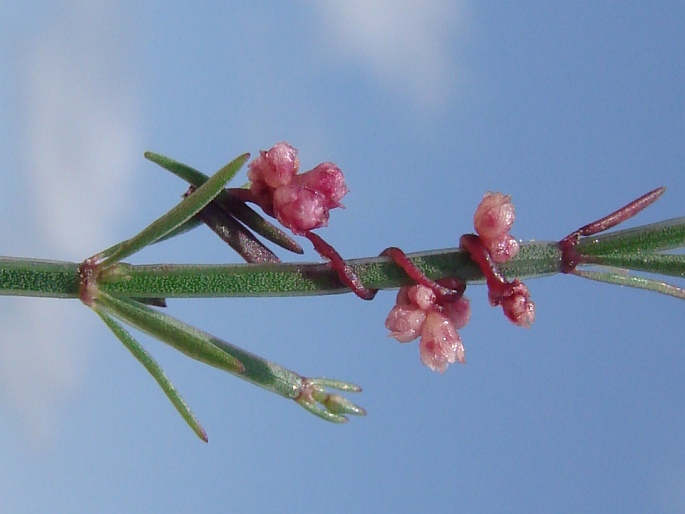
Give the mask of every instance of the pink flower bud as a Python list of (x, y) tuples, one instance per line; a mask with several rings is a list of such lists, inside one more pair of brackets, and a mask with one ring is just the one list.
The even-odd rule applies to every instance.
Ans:
[(423, 324), (426, 318), (426, 312), (407, 305), (396, 305), (391, 311), (388, 316), (385, 323), (386, 328), (392, 332), (388, 335), (394, 338), (399, 342), (404, 343), (412, 341), (420, 335)]
[(305, 186), (318, 192), (324, 196), (327, 202), (326, 207), (330, 209), (341, 206), (340, 201), (349, 190), (346, 185), (342, 171), (334, 164), (329, 162), (325, 162), (317, 166), (311, 170), (295, 177), (295, 182)]
[(443, 306), (443, 313), (453, 324), (457, 330), (462, 328), (467, 325), (470, 319), (470, 304), (468, 298), (463, 296), (453, 302), (445, 303)]
[(402, 305), (409, 306), (411, 303), (408, 295), (408, 291), (410, 286), (402, 286), (398, 291), (396, 298), (396, 305)]
[(515, 238), (507, 233), (497, 238), (489, 239), (485, 240), (484, 243), (488, 250), (494, 262), (499, 264), (507, 261), (515, 257), (519, 251), (519, 245)]
[(281, 224), (289, 228), (296, 234), (301, 234), (320, 227), (327, 226), (329, 215), (328, 210), (325, 206), (325, 199), (321, 194), (299, 185), (287, 185), (275, 189), (273, 196), (273, 206), (274, 214)]
[(525, 284), (516, 279), (512, 282), (510, 291), (505, 295), (498, 298), (491, 298), (490, 300), (493, 305), (501, 305), (504, 313), (507, 318), (515, 324), (529, 329), (535, 318), (535, 305), (530, 299), (530, 294)]
[(500, 193), (488, 192), (476, 209), (474, 216), (474, 227), (479, 236), (486, 239), (495, 238), (508, 232), (511, 228), (515, 219), (515, 211), (509, 195), (504, 195)]
[(297, 150), (287, 143), (284, 142), (275, 144), (269, 151), (260, 151), (260, 156), (253, 160), (248, 167), (248, 179), (254, 183), (264, 182), (269, 188), (277, 188), (290, 183), (297, 172), (299, 167), (299, 160), (297, 157)]
[(419, 348), (421, 361), (432, 370), (441, 373), (445, 371), (448, 365), (456, 362), (465, 363), (465, 351), (459, 335), (451, 321), (444, 315), (438, 312), (430, 312), (427, 316), (422, 328)]
[(435, 307), (437, 298), (434, 292), (428, 287), (421, 285), (416, 285), (408, 288), (407, 293), (408, 298), (411, 304), (425, 311), (429, 310)]

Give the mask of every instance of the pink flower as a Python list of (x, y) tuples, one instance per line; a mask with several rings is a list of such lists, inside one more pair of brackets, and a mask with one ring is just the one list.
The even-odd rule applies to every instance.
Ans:
[(421, 362), (432, 370), (441, 373), (445, 371), (448, 365), (456, 362), (465, 363), (465, 351), (459, 335), (452, 322), (443, 314), (434, 311), (428, 314), (424, 323), (421, 334), (421, 338), (419, 347)]
[[(430, 289), (418, 285), (416, 286), (402, 286), (398, 292), (395, 305), (387, 317), (385, 324), (386, 328), (392, 332), (388, 335), (403, 343), (409, 342), (417, 338), (421, 333), (421, 329), (426, 318), (426, 311), (432, 307), (432, 303), (430, 303), (430, 294), (435, 302), (435, 295)], [(422, 307), (418, 305), (417, 301), (421, 303)]]
[(300, 185), (291, 184), (280, 187), (273, 191), (273, 209), (275, 216), (282, 225), (290, 229), (298, 235), (308, 231), (328, 225), (329, 211), (325, 206), (326, 200), (324, 196), (317, 192)]
[(259, 156), (249, 165), (248, 176), (251, 183), (249, 200), (260, 205), (264, 211), (278, 219), (283, 225), (291, 229), (294, 233), (302, 235), (314, 229), (327, 226), (331, 208), (342, 207), (341, 200), (348, 191), (342, 171), (335, 164), (327, 162), (320, 164), (313, 169), (298, 176), (299, 162), (297, 155), (297, 150), (287, 143), (279, 143), (267, 151), (261, 151)]
[(468, 300), (462, 297), (455, 301), (440, 303), (435, 293), (431, 288), (422, 285), (402, 286), (397, 295), (396, 303), (386, 320), (385, 326), (391, 331), (389, 335), (402, 343), (410, 342), (420, 336), (421, 340), (419, 345), (421, 362), (434, 371), (444, 372), (449, 364), (464, 362), (465, 351), (457, 330), (466, 324), (470, 316), (470, 308)]
[(484, 241), (484, 243), (490, 254), (494, 262), (499, 264), (507, 261), (515, 257), (519, 251), (519, 245), (515, 238), (507, 233), (506, 233), (501, 236)]
[(481, 238), (496, 238), (508, 232), (511, 228), (515, 219), (515, 211), (509, 195), (493, 192), (488, 192), (478, 206), (474, 215), (474, 226), (476, 231)]
[(328, 162), (320, 164), (311, 170), (295, 177), (295, 182), (319, 193), (326, 199), (326, 208), (330, 209), (342, 206), (340, 201), (349, 191), (346, 185), (342, 171), (333, 163)]
[(297, 172), (299, 168), (299, 160), (297, 157), (297, 150), (287, 143), (283, 142), (275, 144), (269, 151), (260, 151), (260, 156), (250, 163), (248, 167), (248, 179), (259, 188), (263, 185), (273, 189), (290, 183)]
[(426, 311), (436, 307), (437, 298), (434, 292), (428, 287), (421, 285), (415, 285), (409, 287), (406, 292), (409, 302), (418, 308)]
[(454, 302), (445, 303), (442, 308), (443, 313), (453, 324), (457, 330), (462, 328), (467, 325), (470, 319), (470, 304), (468, 298), (463, 296)]
[(387, 317), (385, 324), (386, 328), (392, 332), (388, 335), (394, 338), (401, 343), (406, 343), (414, 340), (421, 335), (421, 330), (426, 318), (426, 312), (420, 309), (406, 305), (395, 305)]
[(504, 313), (507, 318), (515, 324), (529, 329), (535, 318), (535, 306), (530, 298), (530, 294), (525, 284), (516, 279), (510, 285), (510, 289), (506, 295), (496, 297), (490, 296), (490, 303), (494, 306), (501, 305)]

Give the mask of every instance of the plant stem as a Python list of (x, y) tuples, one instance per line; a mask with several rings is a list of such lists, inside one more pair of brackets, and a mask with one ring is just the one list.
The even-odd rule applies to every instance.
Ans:
[[(101, 290), (115, 295), (133, 298), (234, 297), (296, 296), (334, 294), (350, 292), (340, 281), (337, 274), (328, 263), (283, 263), (204, 265), (134, 265), (119, 263), (104, 271), (97, 280)], [(581, 238), (576, 247), (584, 262), (591, 265), (595, 263), (675, 276), (683, 276), (685, 257), (656, 253), (685, 246), (685, 218), (677, 218), (653, 224), (601, 235)], [(5, 257), (0, 257), (0, 295), (64, 298), (79, 298), (78, 264), (69, 262)], [(483, 283), (483, 275), (465, 252), (458, 248), (406, 254), (413, 265), (432, 280), (453, 277), (468, 283)], [(561, 251), (558, 243), (546, 242), (521, 243), (521, 251), (517, 257), (500, 267), (506, 279), (540, 277), (561, 272)], [(363, 286), (372, 289), (393, 289), (412, 282), (405, 272), (388, 257), (373, 257), (345, 261), (359, 277)]]
[(78, 298), (79, 292), (79, 285), (78, 264), (70, 262), (33, 259), (4, 257), (0, 257), (0, 295), (25, 296), (59, 298)]
[[(99, 282), (101, 289), (111, 294), (133, 297), (162, 297), (166, 298), (300, 296), (347, 293), (351, 291), (341, 283), (336, 272), (326, 263), (284, 263), (278, 264), (196, 265), (148, 265), (136, 266), (121, 264), (105, 274)], [(466, 282), (483, 282), (483, 277), (478, 267), (472, 263), (467, 253), (457, 248), (436, 251), (407, 254), (413, 264), (431, 279), (455, 277)], [(520, 278), (538, 277), (559, 272), (560, 252), (555, 243), (529, 243), (522, 246), (518, 257), (502, 267), (506, 274)], [(370, 289), (392, 289), (411, 283), (411, 278), (387, 256), (346, 261), (359, 277), (364, 286)]]
[[(340, 282), (335, 272), (325, 263), (236, 264), (216, 265), (134, 265), (120, 263), (105, 271), (98, 282), (104, 292), (136, 298), (290, 296), (337, 294), (349, 292)], [(70, 262), (0, 257), (0, 295), (15, 295), (60, 298), (78, 298), (79, 290), (78, 265)], [(454, 276), (468, 282), (482, 282), (482, 275), (465, 252), (458, 249), (445, 249), (436, 251), (407, 254), (413, 264), (432, 279)], [(556, 243), (524, 243), (518, 257), (502, 268), (505, 274), (519, 278), (544, 276), (558, 272), (560, 253)], [(396, 288), (411, 282), (406, 274), (387, 257), (346, 260), (359, 276), (366, 287), (383, 289)]]

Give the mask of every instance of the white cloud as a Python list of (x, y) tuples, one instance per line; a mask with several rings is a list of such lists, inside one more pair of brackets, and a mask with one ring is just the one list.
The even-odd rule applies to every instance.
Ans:
[(429, 107), (441, 104), (459, 79), (453, 56), (454, 46), (464, 31), (465, 2), (459, 0), (435, 1), (427, 2), (420, 0), (320, 0), (313, 2), (323, 19), (322, 35), (324, 42), (338, 53), (361, 63), (367, 73), (378, 79), (387, 87)]
[[(51, 11), (52, 18), (36, 19), (23, 31), (21, 40), (7, 50), (19, 56), (17, 69), (10, 70), (11, 76), (18, 77), (23, 104), (22, 125), (16, 130), (22, 137), (16, 152), (28, 187), (18, 189), (32, 195), (24, 201), (28, 208), (11, 227), (23, 234), (22, 251), (36, 252), (37, 256), (79, 260), (111, 243), (112, 221), (121, 215), (139, 151), (135, 143), (139, 133), (135, 79), (135, 66), (131, 66), (132, 48), (128, 42), (133, 28), (131, 8), (105, 2), (86, 2), (70, 1)], [(84, 352), (90, 326), (73, 327), (73, 304), (54, 300), (11, 299), (3, 300), (2, 333), (0, 340), (0, 392), (4, 402), (22, 421), (23, 428), (33, 442), (49, 440), (61, 405), (72, 395), (84, 368)]]
[(127, 48), (126, 39), (130, 36), (125, 9), (112, 7), (107, 3), (73, 2), (46, 32), (41, 32), (29, 46), (24, 60), (26, 83), (26, 130), (25, 151), (26, 175), (32, 185), (34, 213), (39, 226), (50, 245), (71, 258), (82, 258), (107, 243), (107, 223), (122, 211), (121, 206), (129, 187), (134, 164), (139, 157), (134, 144), (139, 133), (131, 66), (122, 54)]
[(17, 416), (22, 431), (33, 445), (41, 445), (50, 441), (59, 423), (59, 414), (70, 392), (81, 383), (88, 339), (83, 326), (76, 328), (70, 320), (73, 310), (64, 302), (19, 298), (3, 299), (3, 305), (9, 305), (2, 315), (2, 328), (0, 370), (3, 405)]

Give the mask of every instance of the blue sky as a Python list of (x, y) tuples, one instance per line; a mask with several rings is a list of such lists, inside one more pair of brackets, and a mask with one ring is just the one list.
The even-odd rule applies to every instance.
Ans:
[[(210, 3), (6, 2), (0, 6), (0, 121), (2, 254), (78, 261), (134, 233), (176, 203), (185, 186), (141, 157), (145, 150), (158, 151), (210, 173), (244, 151), (256, 152), (284, 139), (298, 148), (304, 170), (329, 160), (344, 169), (351, 192), (322, 235), (347, 257), (371, 256), (391, 245), (410, 251), (456, 246), (460, 234), (471, 230), (472, 213), (485, 190), (511, 193), (518, 210), (513, 233), (521, 239), (554, 240), (655, 187), (666, 185), (667, 195), (632, 224), (683, 215), (685, 144), (685, 8), (681, 2), (533, 2), (303, 1)], [(143, 335), (140, 340), (156, 356), (210, 433), (210, 445), (199, 443), (149, 377), (91, 312), (75, 301), (0, 298), (0, 509), (4, 512), (353, 512), (685, 512), (685, 342), (681, 323), (683, 304), (677, 300), (563, 276), (528, 282), (538, 313), (532, 330), (517, 329), (487, 304), (484, 288), (471, 288), (472, 321), (462, 332), (468, 361), (438, 376), (419, 364), (417, 344), (400, 346), (387, 338), (383, 324), (395, 293), (379, 294), (374, 302), (361, 302), (350, 295), (317, 299), (176, 300), (168, 312), (300, 373), (351, 380), (365, 387), (358, 399), (370, 414), (343, 426), (329, 425), (282, 399), (188, 359)], [(133, 262), (238, 262), (206, 229), (144, 251)]]

